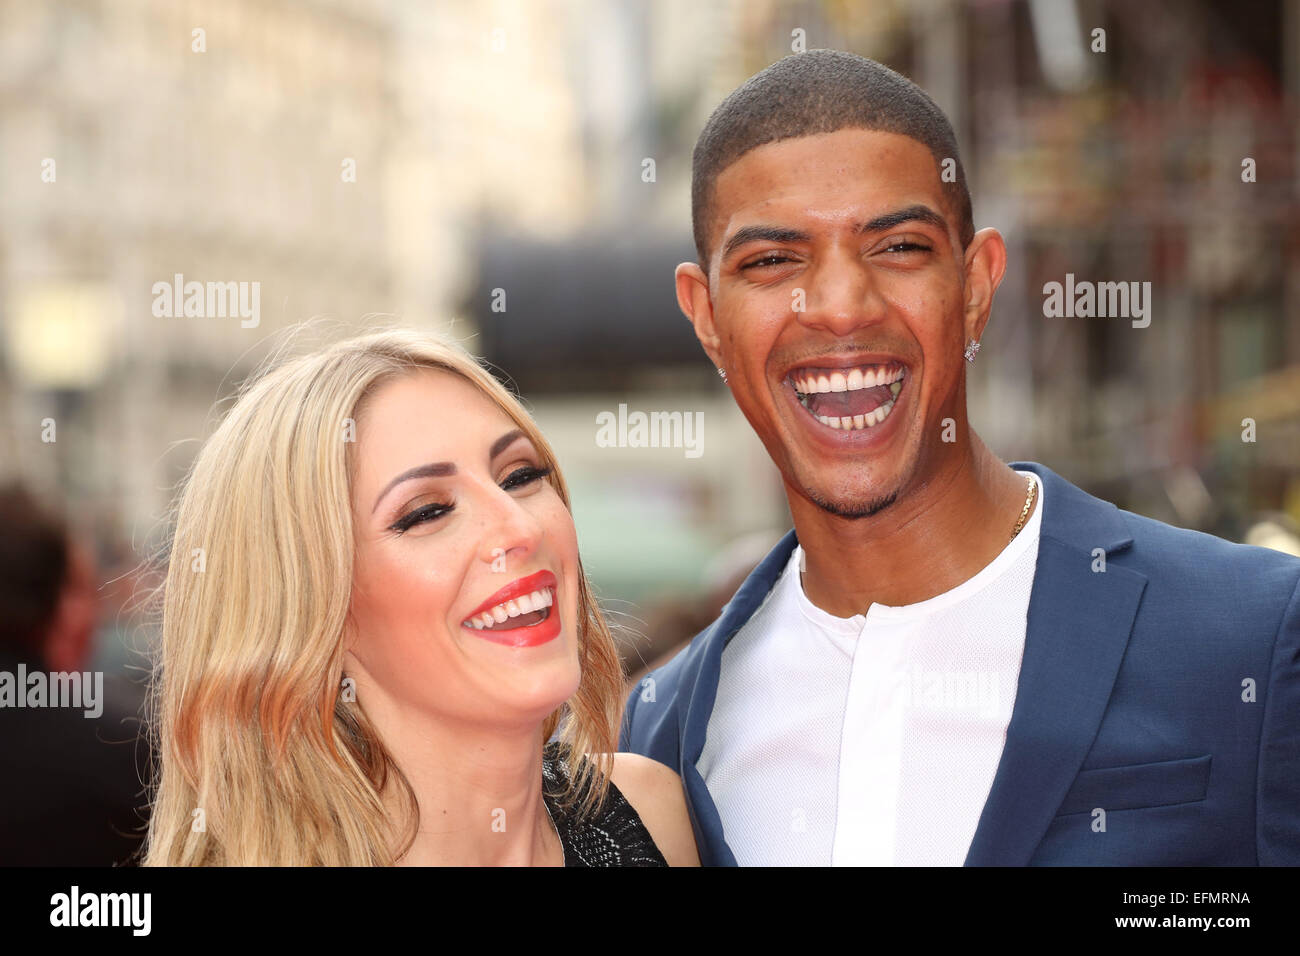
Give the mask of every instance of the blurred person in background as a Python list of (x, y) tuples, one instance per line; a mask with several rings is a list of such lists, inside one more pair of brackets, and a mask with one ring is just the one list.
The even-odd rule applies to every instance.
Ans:
[(646, 674), (667, 663), (697, 634), (715, 620), (740, 586), (782, 536), (781, 532), (761, 531), (742, 536), (728, 543), (707, 565), (703, 575), (704, 586), (700, 595), (682, 598), (664, 598), (651, 605), (643, 630), (645, 643), (644, 649), (639, 648), (641, 665), (630, 671), (627, 681), (627, 693), (632, 690)]
[(164, 590), (162, 633), (152, 714), (161, 760), (147, 847), (147, 865), (495, 865), (654, 866), (698, 864), (679, 779), (668, 767), (636, 755), (615, 754), (623, 685), (620, 659), (582, 569), (566, 488), (549, 445), (517, 400), (462, 349), (429, 335), (392, 330), (337, 343), (253, 377), (197, 458), (179, 501)]
[(63, 522), (19, 485), (7, 485), (0, 493), (0, 668), (16, 694), (24, 695), (24, 705), (0, 695), (0, 775), (6, 783), (0, 790), (0, 865), (68, 865), (105, 866), (130, 862), (142, 839), (144, 798), (135, 736), (130, 729), (133, 716), (116, 695), (110, 693), (92, 718), (81, 707), (30, 705), (28, 687), (18, 686), (17, 675), (81, 672), (92, 658), (97, 621), (96, 570), (90, 551), (70, 536)]

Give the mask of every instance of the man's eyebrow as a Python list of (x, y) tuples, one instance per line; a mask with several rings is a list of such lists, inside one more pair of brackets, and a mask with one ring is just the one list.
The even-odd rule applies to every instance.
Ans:
[[(425, 464), (411, 468), (392, 479), (379, 494), (372, 509), (372, 514), (386, 495), (396, 486), (406, 481), (418, 478), (451, 476), (457, 472), (455, 464), (448, 462), (438, 462)], [(526, 433), (516, 428), (499, 437), (492, 445), (489, 451), (489, 461), (495, 458)]]
[[(854, 231), (859, 234), (882, 231), (910, 222), (927, 223), (947, 232), (947, 222), (941, 214), (925, 204), (915, 204), (902, 209), (883, 214), (871, 220), (856, 225)], [(803, 231), (791, 228), (772, 225), (758, 224), (742, 227), (727, 240), (722, 251), (722, 259), (726, 259), (738, 248), (750, 242), (763, 241), (778, 243), (808, 242), (811, 237)]]
[(764, 241), (783, 243), (806, 242), (811, 238), (808, 234), (792, 228), (758, 224), (742, 227), (728, 239), (723, 248), (721, 257), (725, 260), (729, 256), (739, 247), (751, 242)]
[(915, 204), (908, 207), (881, 215), (871, 220), (857, 225), (854, 231), (860, 234), (882, 231), (910, 222), (920, 222), (932, 225), (947, 233), (947, 222), (941, 214), (924, 204)]

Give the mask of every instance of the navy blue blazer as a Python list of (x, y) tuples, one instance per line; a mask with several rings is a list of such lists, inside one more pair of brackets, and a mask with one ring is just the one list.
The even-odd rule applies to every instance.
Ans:
[[(1240, 545), (1136, 515), (1089, 495), (1038, 463), (1016, 461), (1011, 467), (1035, 472), (1046, 486), (1037, 563), (1028, 611), (1026, 641), (1014, 704), (1000, 761), (964, 865), (1300, 865), (1300, 559), (1267, 549)], [(671, 661), (643, 678), (628, 699), (619, 749), (649, 756), (675, 769), (682, 779), (703, 865), (736, 865), (718, 811), (696, 766), (703, 748), (725, 645), (762, 603), (798, 542), (791, 530), (754, 570), (716, 620)], [(1105, 830), (1094, 830), (1094, 808), (1105, 809)], [(1104, 571), (1094, 571), (1094, 549), (1105, 550)]]

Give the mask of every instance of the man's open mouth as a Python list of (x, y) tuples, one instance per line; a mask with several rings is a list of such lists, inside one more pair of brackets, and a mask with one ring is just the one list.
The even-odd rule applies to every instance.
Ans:
[(904, 366), (897, 362), (883, 365), (868, 365), (840, 368), (798, 368), (791, 371), (786, 379), (801, 403), (817, 421), (833, 429), (860, 430), (876, 427), (889, 416), (903, 387), (906, 376)]

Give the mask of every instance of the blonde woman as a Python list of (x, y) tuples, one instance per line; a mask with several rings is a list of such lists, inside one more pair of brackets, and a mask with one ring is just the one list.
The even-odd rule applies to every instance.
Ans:
[(280, 366), (247, 386), (197, 458), (180, 499), (164, 588), (162, 636), (152, 695), (160, 763), (144, 863), (155, 865), (699, 865), (680, 780), (672, 770), (649, 759), (616, 751), (623, 675), (613, 641), (581, 568), (568, 494), (550, 447), (516, 399), (459, 347), (410, 331), (386, 331), (352, 339)]

